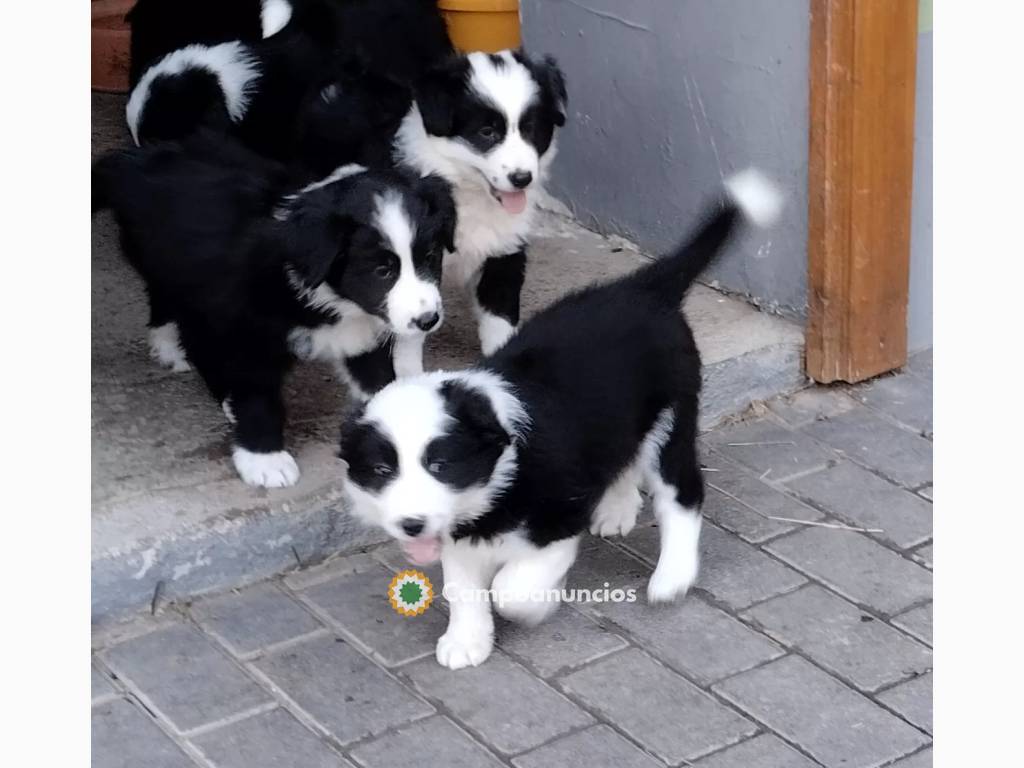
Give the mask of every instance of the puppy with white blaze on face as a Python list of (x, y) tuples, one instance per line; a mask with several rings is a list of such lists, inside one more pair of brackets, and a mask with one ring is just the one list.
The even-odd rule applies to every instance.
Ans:
[(451, 612), (449, 627), (436, 646), (438, 662), (453, 669), (481, 663), (492, 650), (494, 626), (490, 603), (479, 594), (491, 588), (499, 598), (493, 607), (508, 618), (530, 623), (544, 619), (558, 604), (536, 596), (560, 588), (575, 558), (580, 534), (624, 535), (632, 529), (641, 505), (640, 487), (651, 495), (661, 537), (660, 558), (646, 590), (650, 601), (667, 601), (685, 593), (697, 577), (703, 487), (696, 446), (701, 364), (692, 333), (679, 307), (687, 288), (719, 252), (744, 216), (765, 227), (777, 217), (782, 203), (773, 186), (756, 171), (748, 170), (728, 179), (725, 204), (713, 206), (693, 236), (675, 252), (615, 282), (572, 293), (529, 320), (508, 343), (473, 369), (460, 372), (433, 372), (388, 384), (344, 424), (340, 452), (347, 465), (346, 487), (355, 515), (395, 536), (413, 563), (424, 564), (440, 558)]
[(533, 59), (521, 51), (504, 51), (496, 54), (476, 53), (454, 57), (421, 76), (414, 87), (415, 102), (400, 125), (393, 143), (395, 159), (424, 173), (436, 173), (452, 185), (458, 213), (455, 254), (446, 259), (446, 273), (469, 292), (477, 318), (482, 351), (489, 355), (507, 341), (519, 324), (520, 294), (525, 275), (527, 239), (533, 227), (537, 202), (556, 151), (555, 130), (565, 124), (567, 95), (563, 76), (553, 58)]
[(445, 181), (391, 170), (371, 171), (359, 165), (345, 165), (324, 178), (304, 183), (292, 181), (288, 170), (257, 156), (228, 138), (201, 134), (186, 141), (113, 152), (101, 158), (93, 168), (93, 209), (111, 208), (119, 225), (123, 254), (144, 280), (150, 303), (151, 337), (161, 360), (177, 368), (194, 367), (234, 427), (233, 463), (245, 483), (267, 487), (290, 486), (299, 480), (299, 467), (284, 445), (283, 381), (295, 360), (321, 360), (334, 364), (356, 397), (365, 399), (399, 375), (422, 371), (422, 338), (442, 324), (440, 290), (443, 251), (452, 247), (456, 213)]

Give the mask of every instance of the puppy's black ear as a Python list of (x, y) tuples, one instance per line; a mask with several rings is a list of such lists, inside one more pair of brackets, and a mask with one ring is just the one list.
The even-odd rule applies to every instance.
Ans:
[(354, 225), (350, 219), (324, 207), (302, 202), (281, 214), (284, 218), (276, 222), (274, 241), (285, 259), (305, 286), (313, 289), (322, 283), (336, 260), (347, 253)]
[(451, 136), (454, 132), (455, 104), (459, 94), (465, 87), (467, 70), (467, 65), (464, 59), (454, 58), (424, 74), (414, 86), (414, 96), (421, 114), (426, 132), (436, 136)]
[(553, 56), (547, 55), (542, 60), (533, 62), (530, 68), (544, 95), (546, 101), (553, 110), (553, 122), (560, 127), (565, 125), (567, 114), (567, 92), (564, 74)]
[(504, 446), (511, 444), (511, 437), (499, 421), (490, 400), (480, 392), (459, 382), (449, 381), (442, 385), (440, 392), (445, 401), (446, 410), (458, 424), (486, 444)]
[(431, 174), (420, 179), (417, 183), (417, 191), (427, 204), (430, 214), (439, 218), (441, 223), (441, 230), (444, 246), (450, 252), (455, 252), (455, 234), (457, 222), (457, 214), (451, 186), (441, 177)]

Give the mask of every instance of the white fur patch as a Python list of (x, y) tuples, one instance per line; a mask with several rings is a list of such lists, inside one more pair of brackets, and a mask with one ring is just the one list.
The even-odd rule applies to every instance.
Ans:
[(290, 207), (293, 202), (303, 195), (350, 177), (367, 171), (367, 167), (357, 164), (346, 164), (337, 168), (324, 178), (308, 184), (295, 193), (285, 196), (273, 212), (274, 217), (280, 221), (286, 220), (290, 214)]
[(746, 216), (758, 226), (767, 227), (774, 223), (780, 215), (783, 205), (783, 198), (776, 185), (755, 168), (749, 168), (731, 176), (725, 183), (728, 194), (743, 211)]
[(482, 353), (486, 356), (491, 355), (503, 346), (514, 335), (516, 328), (506, 319), (479, 309), (477, 313), (479, 339)]
[(374, 225), (392, 252), (398, 257), (400, 265), (398, 277), (387, 294), (386, 304), (389, 321), (395, 333), (420, 335), (424, 332), (415, 325), (415, 319), (425, 314), (441, 314), (441, 299), (439, 287), (432, 282), (423, 279), (416, 273), (412, 250), (417, 228), (406, 211), (402, 197), (398, 192), (375, 196)]
[(286, 451), (263, 453), (252, 452), (237, 446), (232, 453), (233, 462), (241, 478), (246, 484), (259, 487), (280, 488), (294, 485), (300, 477), (300, 471), (293, 457)]
[(232, 121), (237, 123), (243, 118), (248, 107), (252, 89), (260, 75), (258, 59), (246, 45), (237, 41), (211, 46), (193, 44), (172, 52), (160, 60), (146, 71), (133, 90), (126, 107), (126, 119), (134, 142), (139, 145), (139, 125), (154, 82), (159, 76), (173, 76), (191, 68), (203, 69), (215, 75), (223, 93), (226, 107)]
[(275, 34), (285, 27), (292, 15), (292, 5), (285, 0), (262, 0), (261, 15), (261, 25), (263, 39)]
[(160, 326), (149, 329), (150, 356), (161, 365), (175, 372), (185, 372), (191, 370), (191, 366), (181, 345), (178, 327), (176, 323), (170, 322)]

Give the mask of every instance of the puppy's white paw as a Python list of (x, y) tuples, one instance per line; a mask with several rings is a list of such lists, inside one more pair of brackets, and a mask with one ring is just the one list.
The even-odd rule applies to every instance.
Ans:
[(642, 506), (642, 498), (636, 486), (631, 486), (627, 492), (606, 495), (597, 506), (593, 514), (589, 533), (602, 537), (608, 537), (617, 535), (626, 536), (635, 526), (638, 515)]
[(234, 464), (242, 480), (249, 485), (270, 488), (279, 488), (293, 486), (300, 478), (300, 471), (293, 457), (286, 451), (281, 451), (266, 453), (256, 453), (236, 446), (232, 456)]
[(162, 366), (174, 372), (185, 372), (191, 370), (191, 366), (188, 362), (184, 351), (180, 343), (179, 333), (176, 323), (170, 322), (158, 327), (150, 328), (149, 335), (150, 356)]
[(453, 670), (471, 666), (477, 666), (488, 658), (493, 648), (493, 633), (451, 629), (439, 638), (436, 647), (436, 659), (443, 666)]
[(672, 561), (666, 562), (660, 561), (648, 583), (647, 595), (649, 603), (669, 602), (686, 593), (697, 579), (699, 564), (697, 558), (692, 558), (687, 562)]

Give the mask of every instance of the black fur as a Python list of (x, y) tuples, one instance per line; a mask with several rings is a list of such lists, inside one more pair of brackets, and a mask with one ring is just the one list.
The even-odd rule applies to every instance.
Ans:
[(490, 313), (505, 319), (514, 326), (518, 325), (520, 317), (520, 293), (525, 279), (526, 261), (526, 254), (523, 249), (515, 253), (504, 256), (492, 257), (485, 261), (476, 290), (477, 299), (481, 307)]

